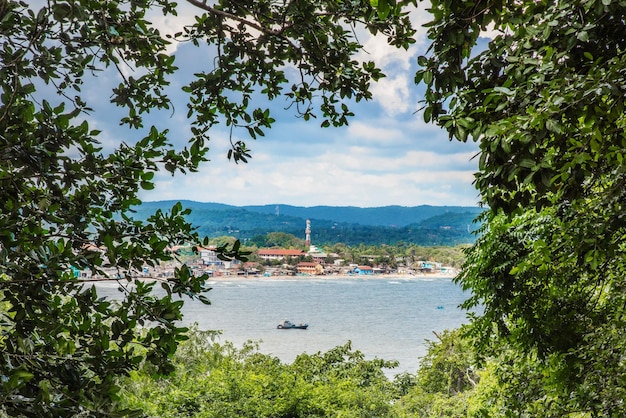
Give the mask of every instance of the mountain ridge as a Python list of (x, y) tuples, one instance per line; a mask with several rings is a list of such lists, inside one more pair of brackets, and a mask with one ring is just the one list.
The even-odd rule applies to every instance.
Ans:
[[(233, 210), (242, 209), (259, 213), (276, 215), (276, 207), (280, 215), (284, 215), (307, 219), (331, 220), (331, 221), (365, 225), (390, 226), (405, 226), (413, 223), (417, 223), (434, 216), (438, 216), (447, 213), (461, 213), (468, 212), (478, 214), (483, 210), (477, 206), (445, 206), (426, 205), (410, 206), (390, 205), (375, 207), (341, 206), (319, 205), (307, 207), (279, 203), (262, 205), (234, 205), (212, 202), (202, 202), (190, 200), (180, 200), (183, 206), (191, 209), (216, 210)], [(142, 203), (142, 207), (155, 205), (162, 210), (167, 203), (170, 207), (179, 200), (163, 200), (161, 201), (151, 201)]]
[[(289, 233), (297, 237), (303, 237), (306, 219), (310, 219), (312, 224), (312, 240), (317, 244), (343, 243), (347, 245), (372, 245), (391, 244), (401, 241), (423, 245), (454, 245), (474, 242), (476, 238), (474, 232), (479, 226), (472, 221), (483, 211), (480, 207), (462, 206), (443, 206), (423, 205), (410, 207), (396, 205), (367, 208), (352, 206), (317, 206), (307, 207), (282, 204), (252, 205), (237, 206), (213, 202), (200, 202), (189, 200), (180, 200), (181, 204), (192, 211), (187, 220), (198, 229), (199, 234), (211, 237), (229, 235), (245, 240), (272, 232), (282, 232)], [(145, 218), (157, 209), (168, 210), (179, 200), (143, 202), (136, 210), (139, 218)]]

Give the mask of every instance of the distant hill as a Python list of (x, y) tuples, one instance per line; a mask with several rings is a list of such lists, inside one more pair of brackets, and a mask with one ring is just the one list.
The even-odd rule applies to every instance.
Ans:
[(417, 223), (432, 217), (452, 213), (472, 213), (477, 214), (481, 212), (480, 208), (453, 206), (433, 206), (425, 205), (413, 207), (389, 206), (370, 208), (364, 208), (349, 206), (340, 207), (328, 206), (300, 207), (287, 205), (266, 205), (262, 206), (243, 206), (244, 209), (261, 213), (275, 214), (277, 208), (280, 215), (284, 215), (306, 219), (324, 219), (336, 222), (366, 225), (399, 227)]
[[(181, 201), (182, 205), (193, 210), (187, 221), (197, 227), (200, 234), (212, 237), (230, 235), (244, 240), (271, 232), (285, 232), (303, 238), (306, 219), (311, 219), (312, 240), (316, 245), (330, 244), (339, 242), (349, 245), (370, 245), (393, 244), (402, 241), (419, 245), (454, 245), (473, 242), (476, 237), (472, 232), (479, 227), (473, 221), (483, 209), (476, 207), (448, 206), (433, 206), (427, 205), (411, 207), (391, 206), (372, 208), (321, 206), (305, 207), (278, 204), (257, 206), (234, 206), (217, 203), (206, 203), (190, 201)], [(136, 210), (138, 219), (145, 219), (157, 209), (169, 210), (177, 201), (144, 202)]]

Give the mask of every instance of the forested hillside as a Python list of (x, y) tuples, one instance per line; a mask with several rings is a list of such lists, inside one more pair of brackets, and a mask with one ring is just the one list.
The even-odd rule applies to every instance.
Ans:
[[(372, 208), (317, 206), (308, 208), (285, 205), (246, 206), (239, 207), (215, 203), (207, 203), (184, 201), (183, 206), (191, 209), (192, 213), (186, 217), (191, 224), (198, 228), (199, 234), (211, 237), (229, 235), (244, 240), (272, 232), (283, 232), (303, 237), (306, 219), (310, 219), (312, 226), (311, 238), (316, 245), (342, 243), (349, 245), (369, 245), (392, 244), (402, 241), (419, 245), (453, 245), (475, 242), (474, 232), (479, 226), (473, 222), (482, 209), (475, 207), (426, 206), (407, 207), (393, 206)], [(176, 203), (172, 201), (160, 201), (158, 202), (146, 202), (137, 208), (137, 217), (144, 219), (156, 209), (168, 210)]]
[(243, 206), (247, 210), (262, 213), (286, 215), (300, 218), (321, 219), (326, 219), (344, 223), (353, 223), (363, 225), (388, 226), (399, 227), (421, 222), (432, 217), (457, 213), (480, 213), (480, 208), (474, 207), (452, 206), (439, 206), (423, 205), (411, 207), (401, 206), (390, 206), (367, 208), (348, 206), (324, 206), (302, 207), (287, 205), (265, 205), (261, 206)]

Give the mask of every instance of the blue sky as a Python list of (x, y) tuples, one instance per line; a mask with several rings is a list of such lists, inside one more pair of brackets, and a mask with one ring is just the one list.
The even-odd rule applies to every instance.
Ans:
[[(156, 189), (140, 194), (143, 201), (178, 199), (239, 205), (260, 204), (288, 204), (302, 206), (326, 205), (372, 207), (391, 205), (413, 206), (426, 204), (476, 206), (480, 198), (472, 183), (477, 167), (477, 144), (450, 142), (445, 132), (433, 125), (425, 124), (419, 108), (423, 88), (415, 85), (413, 79), (417, 67), (416, 59), (427, 47), (424, 28), (419, 28), (417, 42), (408, 52), (387, 46), (384, 39), (364, 38), (368, 59), (374, 59), (388, 76), (373, 87), (374, 100), (364, 103), (350, 103), (351, 109), (356, 115), (345, 128), (320, 128), (321, 119), (306, 122), (296, 117), (295, 112), (285, 108), (287, 103), (281, 99), (270, 105), (277, 123), (258, 140), (251, 140), (242, 132), (235, 132), (234, 137), (244, 140), (253, 152), (248, 164), (236, 164), (225, 159), (229, 144), (227, 131), (223, 127), (212, 131), (209, 161), (196, 173), (172, 177), (165, 173), (156, 177)], [(188, 72), (196, 68), (209, 68), (213, 60), (208, 51), (199, 51), (189, 44), (172, 45), (171, 52), (176, 54), (176, 65)], [(173, 138), (187, 138), (189, 126), (184, 102), (177, 104), (175, 111), (154, 115), (160, 127), (170, 129)], [(95, 112), (87, 118), (92, 126), (103, 131), (103, 144), (118, 142), (125, 134), (117, 125), (118, 118), (112, 112)], [(180, 24), (191, 20), (198, 11), (182, 0), (178, 20), (155, 15), (152, 20), (165, 32), (179, 31)], [(103, 86), (119, 82), (118, 75), (112, 71), (100, 75), (97, 86), (85, 89), (96, 109), (106, 106), (108, 95), (102, 94)], [(411, 14), (416, 27), (430, 19), (420, 2), (420, 9)], [(172, 87), (177, 88), (185, 82), (175, 79)]]

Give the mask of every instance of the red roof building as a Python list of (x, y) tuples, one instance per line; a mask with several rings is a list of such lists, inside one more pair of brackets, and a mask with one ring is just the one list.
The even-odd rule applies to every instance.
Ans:
[(288, 249), (271, 249), (259, 249), (257, 253), (259, 257), (264, 260), (278, 260), (285, 259), (293, 257), (303, 256), (305, 255), (304, 251), (300, 250)]

